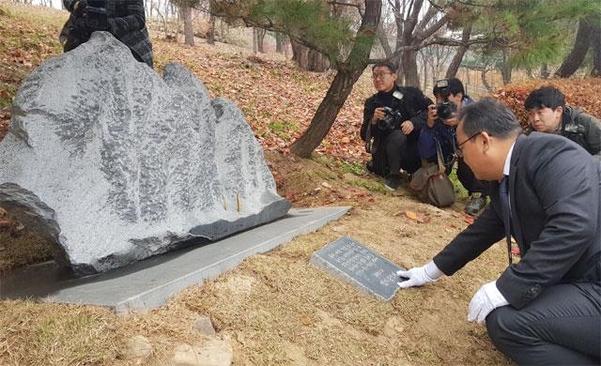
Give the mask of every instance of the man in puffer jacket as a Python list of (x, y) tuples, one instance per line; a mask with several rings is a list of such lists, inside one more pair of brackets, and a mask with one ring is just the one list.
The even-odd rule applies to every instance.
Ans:
[(556, 88), (547, 86), (535, 90), (530, 93), (525, 102), (525, 107), (529, 113), (529, 122), (532, 129), (539, 132), (554, 133), (564, 136), (575, 142), (581, 146), (597, 159), (601, 160), (601, 121), (594, 117), (583, 112), (577, 108), (566, 107), (563, 93)]

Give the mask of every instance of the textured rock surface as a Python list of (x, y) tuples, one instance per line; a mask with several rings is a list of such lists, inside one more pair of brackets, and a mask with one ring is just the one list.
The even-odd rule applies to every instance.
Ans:
[(291, 204), (277, 195), (273, 178), (265, 164), (261, 149), (240, 110), (230, 101), (219, 98), (212, 101), (206, 88), (182, 65), (167, 64), (162, 78), (147, 66), (134, 60), (127, 48), (106, 32), (96, 32), (89, 42), (68, 53), (46, 61), (24, 81), (14, 101), (15, 110), (8, 135), (0, 144), (0, 205), (31, 229), (35, 230), (56, 244), (63, 258), (77, 272), (82, 274), (100, 272), (190, 244), (191, 239), (200, 238), (197, 242), (216, 240), (285, 215)]

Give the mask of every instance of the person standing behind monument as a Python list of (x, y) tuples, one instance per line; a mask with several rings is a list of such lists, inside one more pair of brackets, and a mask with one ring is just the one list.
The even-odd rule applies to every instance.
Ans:
[(530, 125), (534, 131), (559, 134), (566, 137), (580, 145), (592, 155), (601, 161), (601, 121), (594, 117), (583, 112), (577, 108), (566, 107), (563, 93), (559, 90), (553, 87), (542, 87), (531, 92), (525, 102), (525, 107), (529, 114), (529, 121)]
[(364, 105), (364, 113), (360, 136), (366, 143), (366, 150), (371, 153), (372, 160), (366, 164), (369, 171), (386, 178), (386, 187), (390, 190), (395, 190), (401, 185), (401, 168), (410, 174), (416, 171), (420, 165), (419, 154), (417, 148), (417, 142), (419, 131), (426, 122), (427, 109), (431, 102), (417, 87), (401, 87), (396, 84), (397, 79), (396, 66), (389, 62), (379, 62), (372, 67), (372, 80), (377, 93), (368, 98)]
[(108, 31), (129, 48), (136, 59), (153, 67), (153, 57), (152, 48), (145, 22), (144, 1), (138, 0), (63, 0), (63, 5), (72, 14), (64, 26), (59, 37), (65, 53), (88, 41), (93, 31)]
[[(433, 282), (444, 275), (451, 276), (500, 240), (506, 238), (509, 265), (497, 279), (482, 286), (469, 303), (468, 321), (486, 322), (488, 333), (494, 345), (516, 363), (526, 365), (538, 364), (577, 365), (600, 364), (601, 345), (601, 164), (577, 144), (563, 137), (535, 132), (523, 136), (521, 126), (509, 108), (491, 98), (486, 98), (461, 110), (457, 130), (458, 148), (477, 178), (491, 182), (491, 203), (477, 219), (454, 239), (425, 266), (396, 272), (401, 277), (400, 288), (407, 288)], [(522, 254), (518, 263), (512, 263), (510, 235), (514, 237)]]

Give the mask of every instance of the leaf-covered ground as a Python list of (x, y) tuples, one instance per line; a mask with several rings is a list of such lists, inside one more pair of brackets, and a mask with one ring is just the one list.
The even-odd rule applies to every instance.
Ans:
[[(347, 215), (315, 232), (295, 239), (273, 251), (246, 259), (239, 267), (199, 286), (194, 286), (175, 296), (165, 306), (147, 313), (119, 317), (102, 308), (23, 301), (0, 301), (0, 365), (173, 365), (175, 348), (184, 345), (199, 346), (211, 340), (192, 328), (200, 316), (209, 316), (217, 332), (215, 338), (231, 343), (235, 365), (504, 365), (510, 362), (491, 345), (483, 325), (466, 323), (468, 301), (481, 285), (496, 278), (504, 268), (505, 258), (502, 245), (497, 245), (454, 276), (420, 289), (402, 290), (389, 302), (378, 301), (308, 263), (313, 252), (342, 236), (351, 236), (404, 268), (424, 264), (471, 221), (463, 213), (464, 195), (453, 207), (441, 210), (415, 201), (403, 188), (394, 194), (384, 191), (381, 180), (363, 171), (362, 164), (367, 157), (358, 137), (363, 101), (372, 91), (368, 74), (360, 79), (330, 132), (312, 159), (299, 159), (288, 153), (287, 146), (306, 128), (334, 75), (304, 72), (278, 54), (254, 55), (248, 49), (224, 44), (209, 46), (200, 38), (194, 47), (165, 42), (153, 31), (157, 72), (168, 62), (181, 62), (194, 72), (214, 96), (227, 97), (239, 105), (264, 149), (266, 161), (275, 177), (279, 193), (292, 201), (295, 206), (345, 205), (353, 207)], [(0, 0), (0, 135), (6, 131), (11, 115), (10, 103), (20, 82), (42, 61), (59, 53), (58, 33), (67, 13), (30, 7), (18, 7)], [(49, 252), (23, 229), (3, 216), (0, 209), (0, 269), (49, 257)], [(146, 336), (153, 350), (144, 360), (127, 359), (127, 343), (135, 336)], [(560, 84), (579, 92), (569, 94), (583, 97), (601, 95), (588, 92), (598, 80)], [(517, 86), (499, 97), (513, 99), (517, 105), (525, 87)]]

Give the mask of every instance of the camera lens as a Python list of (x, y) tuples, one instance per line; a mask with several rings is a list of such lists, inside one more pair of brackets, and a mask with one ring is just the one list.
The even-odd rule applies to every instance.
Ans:
[(387, 116), (377, 121), (377, 126), (380, 130), (385, 131), (389, 130), (391, 127), (391, 123), (390, 119), (387, 114)]
[(444, 102), (438, 105), (437, 106), (437, 113), (438, 117), (444, 120), (451, 118), (457, 107), (453, 104), (455, 103), (448, 102)]

